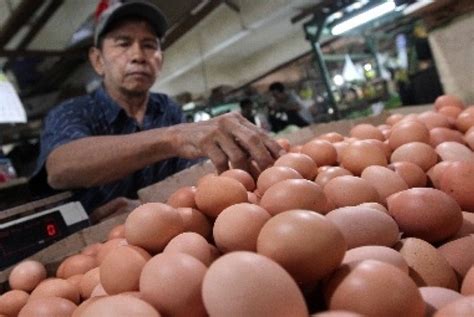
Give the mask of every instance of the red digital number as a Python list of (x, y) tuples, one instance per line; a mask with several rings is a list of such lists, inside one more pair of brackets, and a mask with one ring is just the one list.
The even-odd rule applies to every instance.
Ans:
[(48, 236), (55, 236), (57, 234), (57, 230), (55, 225), (53, 224), (48, 224), (46, 227), (47, 232)]

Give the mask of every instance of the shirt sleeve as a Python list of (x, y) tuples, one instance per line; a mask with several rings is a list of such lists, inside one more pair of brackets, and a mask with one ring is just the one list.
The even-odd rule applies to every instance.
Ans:
[(33, 181), (40, 175), (45, 175), (43, 169), (48, 156), (52, 151), (60, 146), (79, 139), (92, 135), (91, 128), (91, 124), (87, 118), (87, 110), (75, 101), (70, 101), (61, 105), (49, 112), (44, 122), (43, 133), (42, 131), (40, 142), (40, 154), (37, 160), (36, 168), (32, 178)]

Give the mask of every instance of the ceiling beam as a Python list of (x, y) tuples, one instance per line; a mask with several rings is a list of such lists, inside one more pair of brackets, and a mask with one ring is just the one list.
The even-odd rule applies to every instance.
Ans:
[(32, 0), (23, 0), (15, 9), (6, 21), (2, 27), (0, 31), (0, 48), (3, 48), (17, 33), (29, 20), (39, 8), (43, 5), (44, 1)]
[(16, 49), (22, 49), (26, 48), (51, 17), (63, 3), (65, 0), (52, 0), (39, 18), (35, 20), (33, 24), (32, 24), (28, 33), (22, 40)]
[(223, 2), (222, 0), (210, 0), (207, 4), (200, 9), (197, 13), (193, 14), (189, 13), (182, 18), (176, 25), (176, 27), (173, 27), (166, 36), (163, 45), (162, 49), (165, 49), (170, 46), (203, 19)]

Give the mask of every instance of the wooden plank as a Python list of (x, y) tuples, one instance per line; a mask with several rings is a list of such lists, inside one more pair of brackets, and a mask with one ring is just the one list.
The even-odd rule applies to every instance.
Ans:
[(15, 9), (4, 24), (0, 30), (0, 48), (3, 48), (18, 32), (28, 21), (34, 14), (43, 4), (43, 1), (33, 0), (23, 0)]

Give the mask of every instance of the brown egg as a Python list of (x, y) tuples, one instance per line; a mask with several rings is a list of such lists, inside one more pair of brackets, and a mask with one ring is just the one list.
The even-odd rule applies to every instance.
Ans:
[(20, 311), (25, 305), (28, 301), (29, 295), (27, 292), (20, 290), (12, 290), (4, 293), (0, 297), (0, 315), (4, 315), (8, 317), (11, 316), (17, 316)]
[(209, 177), (198, 184), (195, 198), (198, 209), (208, 216), (215, 218), (226, 208), (231, 205), (243, 202), (247, 202), (247, 191), (244, 185), (243, 185), (237, 180), (227, 177), (215, 176), (217, 177)]
[(28, 292), (32, 291), (37, 285), (47, 277), (47, 273), (44, 265), (37, 261), (30, 260), (26, 260), (16, 265), (9, 275), (9, 284), (11, 289), (22, 290)]
[(182, 219), (184, 224), (184, 232), (193, 232), (197, 233), (201, 235), (205, 238), (209, 238), (211, 231), (211, 225), (209, 221), (206, 216), (196, 209), (183, 207), (184, 208), (178, 208), (176, 209), (178, 213)]
[(321, 215), (307, 210), (292, 210), (277, 215), (270, 219), (263, 227), (258, 237), (257, 246), (258, 253), (266, 256), (275, 261), (288, 271), (298, 284), (311, 286), (337, 268), (341, 262), (347, 247), (346, 243), (343, 236), (336, 226)]
[(440, 144), (444, 142), (449, 142), (447, 141), (455, 142), (463, 144), (465, 143), (463, 134), (458, 131), (447, 128), (439, 127), (440, 128), (435, 128), (431, 130), (430, 131), (430, 145), (434, 148)]
[(456, 119), (455, 124), (458, 130), (464, 133), (474, 126), (474, 106), (470, 106), (470, 107), (461, 112)]
[(327, 219), (336, 225), (342, 233), (347, 243), (348, 249), (352, 249), (358, 247), (368, 245), (378, 245), (392, 247), (399, 239), (399, 232), (398, 227), (394, 220), (389, 215), (373, 209), (356, 206), (344, 207), (333, 210), (326, 215)]
[(330, 142), (323, 140), (318, 140), (316, 139), (311, 141), (304, 144), (301, 150), (301, 153), (305, 154), (312, 158), (317, 165), (318, 166), (331, 165), (335, 165), (337, 162), (337, 152), (334, 146)]
[(30, 296), (30, 300), (38, 298), (52, 297), (54, 296), (64, 298), (71, 301), (75, 303), (79, 303), (80, 297), (79, 290), (76, 286), (69, 282), (63, 279), (55, 278), (50, 278), (40, 283), (33, 291)]
[(80, 282), (81, 281), (84, 274), (77, 274), (65, 279), (74, 285), (78, 288), (79, 288)]
[(289, 153), (300, 153), (302, 146), (303, 145), (294, 145), (296, 146), (291, 146), (290, 151), (289, 149)]
[(442, 127), (445, 128), (449, 128), (450, 124), (448, 118), (442, 114), (432, 111), (425, 111), (427, 112), (420, 113), (417, 117), (418, 120), (425, 124), (428, 129), (430, 130), (436, 128)]
[(81, 317), (85, 308), (91, 304), (92, 303), (100, 299), (100, 298), (104, 298), (106, 296), (95, 296), (97, 297), (92, 297), (84, 301), (76, 308), (71, 317)]
[(303, 209), (315, 211), (323, 214), (327, 213), (326, 207), (327, 203), (326, 196), (320, 186), (313, 182), (305, 179), (288, 179), (277, 183), (267, 189), (261, 199), (260, 204), (265, 210), (269, 212), (272, 216), (285, 211), (293, 209)]
[(68, 257), (64, 262), (64, 268), (62, 272), (62, 276), (66, 279), (74, 275), (79, 274), (83, 274), (92, 269), (98, 266), (98, 262), (95, 257), (82, 254), (79, 254)]
[(81, 253), (85, 255), (96, 256), (97, 256), (98, 253), (102, 245), (102, 243), (94, 243), (92, 244), (87, 246), (83, 249), (82, 249)]
[(211, 316), (308, 316), (306, 305), (302, 294), (294, 280), (281, 266), (264, 256), (246, 251), (238, 251), (222, 256), (211, 265), (205, 276), (202, 289), (202, 294), (207, 313)]
[(473, 265), (466, 274), (462, 283), (461, 292), (464, 296), (474, 295), (474, 265)]
[(419, 166), (423, 171), (427, 171), (438, 162), (438, 158), (437, 154), (433, 148), (427, 144), (419, 142), (411, 142), (403, 145), (399, 147), (392, 153), (390, 163), (405, 161), (411, 162)]
[(344, 136), (339, 133), (335, 132), (328, 132), (330, 133), (326, 133), (319, 136), (317, 138), (321, 140), (325, 140), (331, 143), (334, 143), (339, 142), (344, 140)]
[(474, 162), (474, 153), (466, 146), (462, 144), (455, 142), (444, 142), (440, 144), (435, 148), (436, 153), (440, 156), (442, 161), (469, 161)]
[(463, 223), (461, 227), (455, 235), (450, 238), (452, 240), (458, 239), (462, 237), (468, 236), (472, 234), (474, 234), (474, 213), (466, 212), (462, 211), (463, 219)]
[(388, 211), (386, 207), (379, 203), (371, 202), (366, 202), (368, 203), (363, 203), (356, 206), (361, 207), (365, 207), (377, 210), (378, 211), (384, 212), (384, 213), (388, 214)]
[(222, 255), (215, 245), (211, 244), (209, 244), (209, 245), (211, 252), (211, 263), (212, 263), (216, 260)]
[(471, 162), (463, 161), (454, 162), (446, 167), (445, 171), (442, 173), (439, 184), (441, 190), (447, 193), (456, 200), (463, 210), (470, 212), (474, 212), (474, 197), (473, 193), (474, 183), (474, 161)]
[(232, 178), (238, 181), (244, 185), (247, 191), (252, 191), (254, 190), (256, 185), (254, 180), (252, 176), (247, 172), (243, 170), (239, 169), (231, 169), (219, 174), (221, 175), (219, 176)]
[(172, 194), (171, 195), (166, 202), (166, 203), (172, 207), (177, 208), (187, 207), (192, 208), (196, 208), (196, 202), (194, 198), (195, 198), (196, 192), (196, 187), (194, 186), (186, 186), (180, 188)]
[(442, 108), (449, 106), (453, 106), (462, 109), (466, 106), (464, 104), (458, 97), (451, 95), (442, 95), (436, 98), (434, 105), (435, 109), (435, 110), (439, 110)]
[(352, 266), (350, 265), (343, 265), (331, 278), (328, 288), (329, 298), (328, 305), (331, 310), (347, 310), (352, 311), (369, 316), (423, 316), (425, 307), (422, 297), (415, 284), (404, 272), (393, 266), (379, 261), (371, 260), (365, 260)]
[(284, 166), (289, 167), (294, 169), (304, 178), (311, 180), (313, 180), (316, 175), (318, 166), (313, 160), (312, 158), (305, 154), (301, 153), (287, 153), (279, 158), (275, 161), (274, 166)]
[(161, 316), (150, 304), (136, 297), (128, 295), (115, 295), (97, 299), (86, 306), (79, 317), (95, 317), (99, 316), (103, 317), (136, 316), (159, 317)]
[(200, 235), (196, 233), (190, 232), (186, 232), (178, 235), (171, 240), (165, 248), (163, 252), (179, 252), (187, 254), (192, 256), (202, 262), (204, 265), (209, 266), (211, 262), (211, 251), (208, 242)]
[(418, 187), (425, 187), (427, 183), (427, 177), (424, 171), (417, 165), (413, 163), (409, 162), (394, 162), (387, 166), (394, 171), (405, 181), (409, 188)]
[(33, 299), (29, 300), (27, 304), (23, 307), (18, 316), (19, 317), (38, 317), (67, 316), (71, 316), (77, 307), (74, 303), (69, 300), (63, 298), (57, 297), (50, 297), (46, 298), (41, 298)]
[(434, 317), (451, 317), (458, 316), (462, 317), (467, 316), (474, 316), (474, 296), (470, 295), (472, 296), (467, 296), (456, 300), (448, 304), (435, 313)]
[(460, 108), (455, 106), (446, 106), (436, 111), (439, 113), (444, 115), (450, 119), (456, 119), (459, 114), (464, 110)]
[(345, 149), (342, 155), (341, 166), (352, 172), (355, 175), (360, 175), (365, 168), (371, 165), (376, 165), (387, 166), (387, 160), (384, 151), (378, 146), (369, 142), (365, 141), (354, 141)]
[[(125, 222), (125, 234), (126, 238), (129, 243), (143, 248), (153, 254), (162, 251), (168, 242), (176, 235), (184, 231), (184, 223), (177, 210), (170, 206), (162, 203), (148, 203), (140, 206), (131, 212), (128, 216)], [(240, 183), (237, 184), (243, 187)]]
[(426, 174), (434, 188), (440, 189), (440, 180), (442, 175), (445, 171), (448, 166), (451, 165), (452, 161), (441, 161), (428, 170)]
[(474, 150), (474, 128), (470, 128), (466, 133), (464, 137), (465, 141), (471, 149), (472, 150)]
[(427, 242), (423, 240), (415, 238), (408, 238), (402, 240), (396, 247), (407, 263), (410, 269), (410, 275), (411, 277), (419, 287), (424, 286), (436, 286), (443, 287), (455, 290), (458, 290), (458, 283), (453, 270), (446, 259), (441, 254), (438, 250)]
[[(247, 192), (248, 200), (248, 202), (252, 204), (259, 205), (260, 201), (260, 197), (254, 192)], [(258, 192), (257, 190), (256, 192)]]
[(403, 178), (393, 171), (385, 167), (381, 166), (369, 166), (361, 173), (361, 178), (367, 180), (376, 190), (382, 202), (386, 205), (386, 198), (391, 195), (400, 191), (408, 189), (407, 185)]
[(188, 254), (171, 252), (157, 255), (147, 262), (143, 269), (140, 279), (140, 291), (147, 302), (151, 304), (164, 315), (169, 316), (206, 316), (206, 312), (202, 300), (201, 290), (202, 284), (207, 268), (203, 263)]
[(348, 264), (352, 262), (359, 262), (365, 260), (375, 260), (387, 263), (392, 265), (398, 268), (402, 271), (407, 274), (409, 273), (409, 269), (407, 264), (402, 255), (398, 252), (391, 248), (383, 246), (364, 246), (351, 249), (347, 251), (343, 259), (342, 264)]
[(326, 197), (334, 203), (336, 207), (355, 206), (365, 202), (379, 202), (380, 200), (378, 193), (370, 183), (364, 179), (353, 176), (339, 176), (331, 180), (325, 185), (324, 190)]
[(392, 114), (385, 120), (386, 124), (392, 126), (394, 125), (403, 119), (404, 115), (402, 114)]
[(314, 314), (311, 315), (311, 317), (365, 317), (362, 315), (357, 313), (341, 310), (334, 310), (330, 311), (327, 311), (321, 312)]
[(108, 241), (103, 244), (102, 245), (99, 250), (96, 257), (99, 264), (100, 265), (109, 252), (116, 248), (117, 247), (125, 245), (129, 245), (126, 239), (122, 238), (116, 238), (118, 239), (113, 239)]
[(301, 179), (303, 178), (300, 173), (299, 173), (294, 169), (289, 167), (283, 166), (274, 166), (264, 170), (260, 175), (257, 180), (257, 188), (260, 195), (262, 196), (268, 188), (277, 183), (284, 180), (289, 179)]
[(346, 150), (349, 145), (349, 142), (343, 141), (341, 142), (339, 142), (333, 143), (334, 148), (336, 149), (337, 155), (337, 162), (340, 163), (341, 163), (344, 151)]
[(217, 218), (214, 224), (213, 231), (214, 240), (219, 250), (224, 253), (232, 251), (251, 251), (256, 252), (258, 234), (263, 226), (272, 216), (262, 207), (248, 203), (240, 203), (226, 208)]
[(388, 138), (390, 147), (394, 150), (405, 144), (415, 142), (425, 143), (429, 143), (430, 137), (429, 131), (427, 127), (423, 123), (414, 121), (404, 121), (406, 122), (401, 122), (393, 126), (389, 139)]
[(352, 128), (350, 132), (350, 136), (359, 139), (374, 139), (378, 140), (383, 141), (386, 139), (380, 130), (374, 126), (370, 124), (358, 124)]
[(429, 242), (439, 242), (453, 235), (458, 231), (462, 224), (462, 215), (461, 210), (455, 200), (440, 190), (428, 188), (412, 188), (389, 196), (387, 200), (389, 213), (395, 220), (399, 226), (401, 231), (407, 236), (411, 236), (420, 238)]
[(90, 296), (90, 298), (106, 296), (108, 296), (108, 295), (101, 284), (99, 283), (93, 290)]
[(291, 145), (288, 139), (284, 138), (279, 138), (275, 140), (286, 152), (289, 152), (290, 150)]
[(107, 240), (110, 240), (120, 238), (125, 238), (125, 228), (124, 224), (119, 224), (109, 231), (109, 233), (107, 237)]
[(146, 257), (131, 246), (122, 246), (116, 248), (109, 253), (101, 264), (100, 267), (100, 283), (109, 296), (129, 291), (137, 291), (139, 288), (139, 280), (142, 269), (146, 262), (151, 258), (149, 255)]
[(80, 294), (83, 299), (86, 299), (90, 297), (94, 289), (100, 282), (100, 269), (101, 268), (97, 267), (85, 273), (82, 278), (79, 285)]
[(434, 316), (435, 312), (448, 304), (458, 299), (464, 297), (457, 292), (450, 289), (439, 287), (420, 287), (419, 290), (425, 302), (426, 306), (426, 316)]
[(459, 282), (461, 282), (468, 271), (474, 264), (474, 236), (470, 235), (459, 239), (448, 242), (444, 244), (438, 248), (439, 251), (447, 260), (456, 273), (458, 278)]
[(392, 150), (387, 141), (381, 142), (383, 141), (373, 139), (369, 139), (364, 141), (376, 145), (380, 148), (382, 149), (385, 154), (386, 159), (389, 160), (392, 153)]
[(351, 172), (344, 168), (337, 166), (331, 166), (326, 169), (318, 173), (318, 174), (315, 180), (316, 184), (321, 185), (319, 186), (323, 187), (331, 180), (336, 177), (341, 176), (354, 176)]

